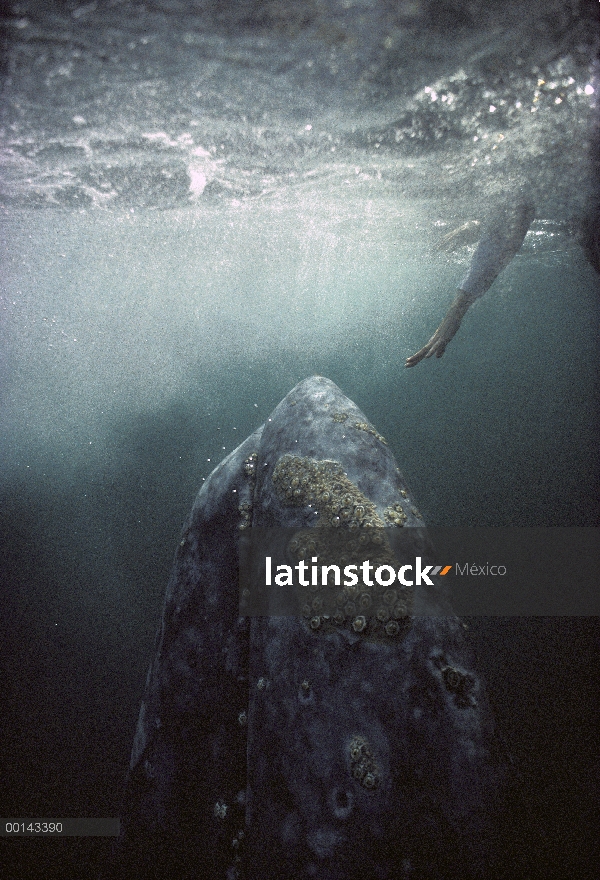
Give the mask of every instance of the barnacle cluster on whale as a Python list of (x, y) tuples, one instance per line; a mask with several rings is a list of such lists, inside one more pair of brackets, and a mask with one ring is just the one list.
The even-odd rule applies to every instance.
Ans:
[(252, 502), (256, 481), (256, 471), (258, 456), (257, 452), (252, 452), (244, 461), (244, 465), (243, 470), (247, 485), (245, 494), (248, 496), (249, 500), (240, 499), (238, 506), (238, 511), (240, 515), (239, 530), (245, 530), (251, 525), (252, 515)]
[(319, 460), (287, 454), (280, 458), (273, 472), (272, 481), (279, 497), (283, 503), (299, 506), (313, 506), (319, 515), (319, 526), (339, 526), (342, 520), (350, 528), (384, 528), (384, 523), (378, 515), (375, 504), (368, 499), (346, 475), (341, 464), (332, 460)]
[(403, 526), (408, 518), (401, 504), (396, 504), (385, 509), (385, 519), (388, 524), (395, 525), (399, 527)]
[(471, 708), (477, 706), (477, 682), (473, 673), (453, 664), (445, 654), (436, 652), (432, 658), (432, 664), (446, 691), (451, 695), (456, 706), (462, 709)]
[(364, 736), (356, 735), (351, 740), (348, 747), (348, 752), (352, 777), (364, 788), (370, 791), (374, 790), (379, 784), (380, 780), (380, 771), (374, 756), (371, 746)]
[[(365, 421), (354, 421), (349, 424), (355, 429), (362, 431), (372, 436), (384, 445), (388, 445), (387, 440), (369, 423)], [(330, 416), (335, 423), (345, 424), (349, 417), (349, 413), (342, 411), (336, 411)]]
[[(277, 496), (285, 506), (312, 507), (318, 515), (314, 527), (297, 531), (288, 544), (289, 554), (299, 560), (315, 557), (325, 566), (333, 564), (343, 567), (349, 564), (360, 565), (367, 559), (375, 566), (398, 566), (385, 532), (385, 523), (378, 514), (375, 504), (348, 478), (339, 462), (284, 454), (273, 469), (272, 480)], [(409, 588), (403, 587), (393, 591), (375, 582), (371, 585), (326, 586), (313, 584), (301, 590), (301, 609), (312, 630), (328, 629), (332, 626), (349, 628), (352, 632), (372, 638), (397, 636), (407, 622), (412, 602), (412, 594)]]
[(384, 445), (388, 445), (386, 439), (371, 425), (367, 422), (355, 422), (353, 426), (355, 429), (363, 431), (371, 435)]

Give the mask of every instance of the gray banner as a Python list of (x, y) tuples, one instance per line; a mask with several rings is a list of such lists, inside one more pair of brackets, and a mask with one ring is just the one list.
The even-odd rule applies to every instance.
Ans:
[(413, 615), (510, 616), (600, 616), (600, 528), (437, 528), (343, 529), (248, 529), (240, 539), (240, 615), (245, 616), (301, 615), (311, 620), (317, 617), (339, 623), (377, 617), (383, 623)]

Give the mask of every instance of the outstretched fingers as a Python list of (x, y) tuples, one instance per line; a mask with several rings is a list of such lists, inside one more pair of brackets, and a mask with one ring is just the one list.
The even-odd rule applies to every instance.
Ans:
[(406, 360), (405, 367), (412, 367), (419, 363), (422, 359), (431, 357), (435, 355), (438, 359), (442, 357), (448, 345), (460, 327), (462, 319), (470, 305), (470, 297), (464, 292), (459, 290), (457, 295), (444, 319), (434, 334), (423, 348)]
[(412, 367), (419, 363), (423, 359), (428, 358), (434, 355), (438, 358), (442, 357), (448, 342), (440, 337), (439, 329), (431, 338), (425, 346), (413, 355), (407, 358), (405, 362), (405, 367)]

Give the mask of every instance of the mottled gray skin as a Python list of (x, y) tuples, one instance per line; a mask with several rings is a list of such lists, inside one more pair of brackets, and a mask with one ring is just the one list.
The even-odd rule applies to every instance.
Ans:
[[(317, 878), (321, 880), (482, 877), (486, 874), (488, 816), (494, 806), (499, 774), (491, 755), (493, 723), (481, 682), (473, 671), (462, 641), (463, 630), (438, 584), (416, 602), (445, 616), (412, 617), (400, 636), (375, 639), (342, 627), (313, 631), (303, 617), (238, 618), (238, 536), (250, 517), (254, 526), (304, 526), (314, 512), (282, 503), (270, 476), (284, 454), (340, 461), (349, 479), (376, 504), (380, 518), (391, 504), (406, 504), (410, 517), (402, 531), (414, 533), (414, 554), (423, 553), (426, 542), (421, 521), (391, 452), (377, 432), (353, 427), (368, 420), (329, 380), (316, 376), (297, 385), (275, 410), (268, 421), (213, 472), (199, 494), (176, 555), (136, 733), (123, 815), (124, 832), (110, 876), (201, 877), (207, 880)], [(332, 418), (343, 411), (349, 415), (343, 423)]]
[(244, 795), (246, 784), (246, 729), (240, 714), (247, 711), (248, 697), (247, 664), (249, 621), (239, 618), (237, 541), (240, 521), (239, 503), (251, 502), (253, 481), (245, 473), (244, 460), (259, 447), (262, 427), (237, 448), (213, 471), (199, 493), (183, 530), (167, 587), (164, 606), (133, 745), (123, 811), (123, 834), (108, 876), (133, 877), (224, 878), (233, 856), (232, 841), (245, 822)]

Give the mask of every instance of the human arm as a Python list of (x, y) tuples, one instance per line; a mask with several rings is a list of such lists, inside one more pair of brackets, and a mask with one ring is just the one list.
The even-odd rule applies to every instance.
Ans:
[(406, 360), (405, 366), (413, 367), (423, 359), (435, 355), (438, 359), (443, 355), (447, 346), (458, 330), (465, 314), (471, 304), (488, 290), (497, 276), (508, 264), (519, 250), (534, 216), (534, 206), (529, 198), (519, 198), (515, 204), (506, 205), (502, 210), (496, 213), (482, 235), (466, 276), (461, 283), (458, 292), (446, 316), (434, 334), (424, 347)]

